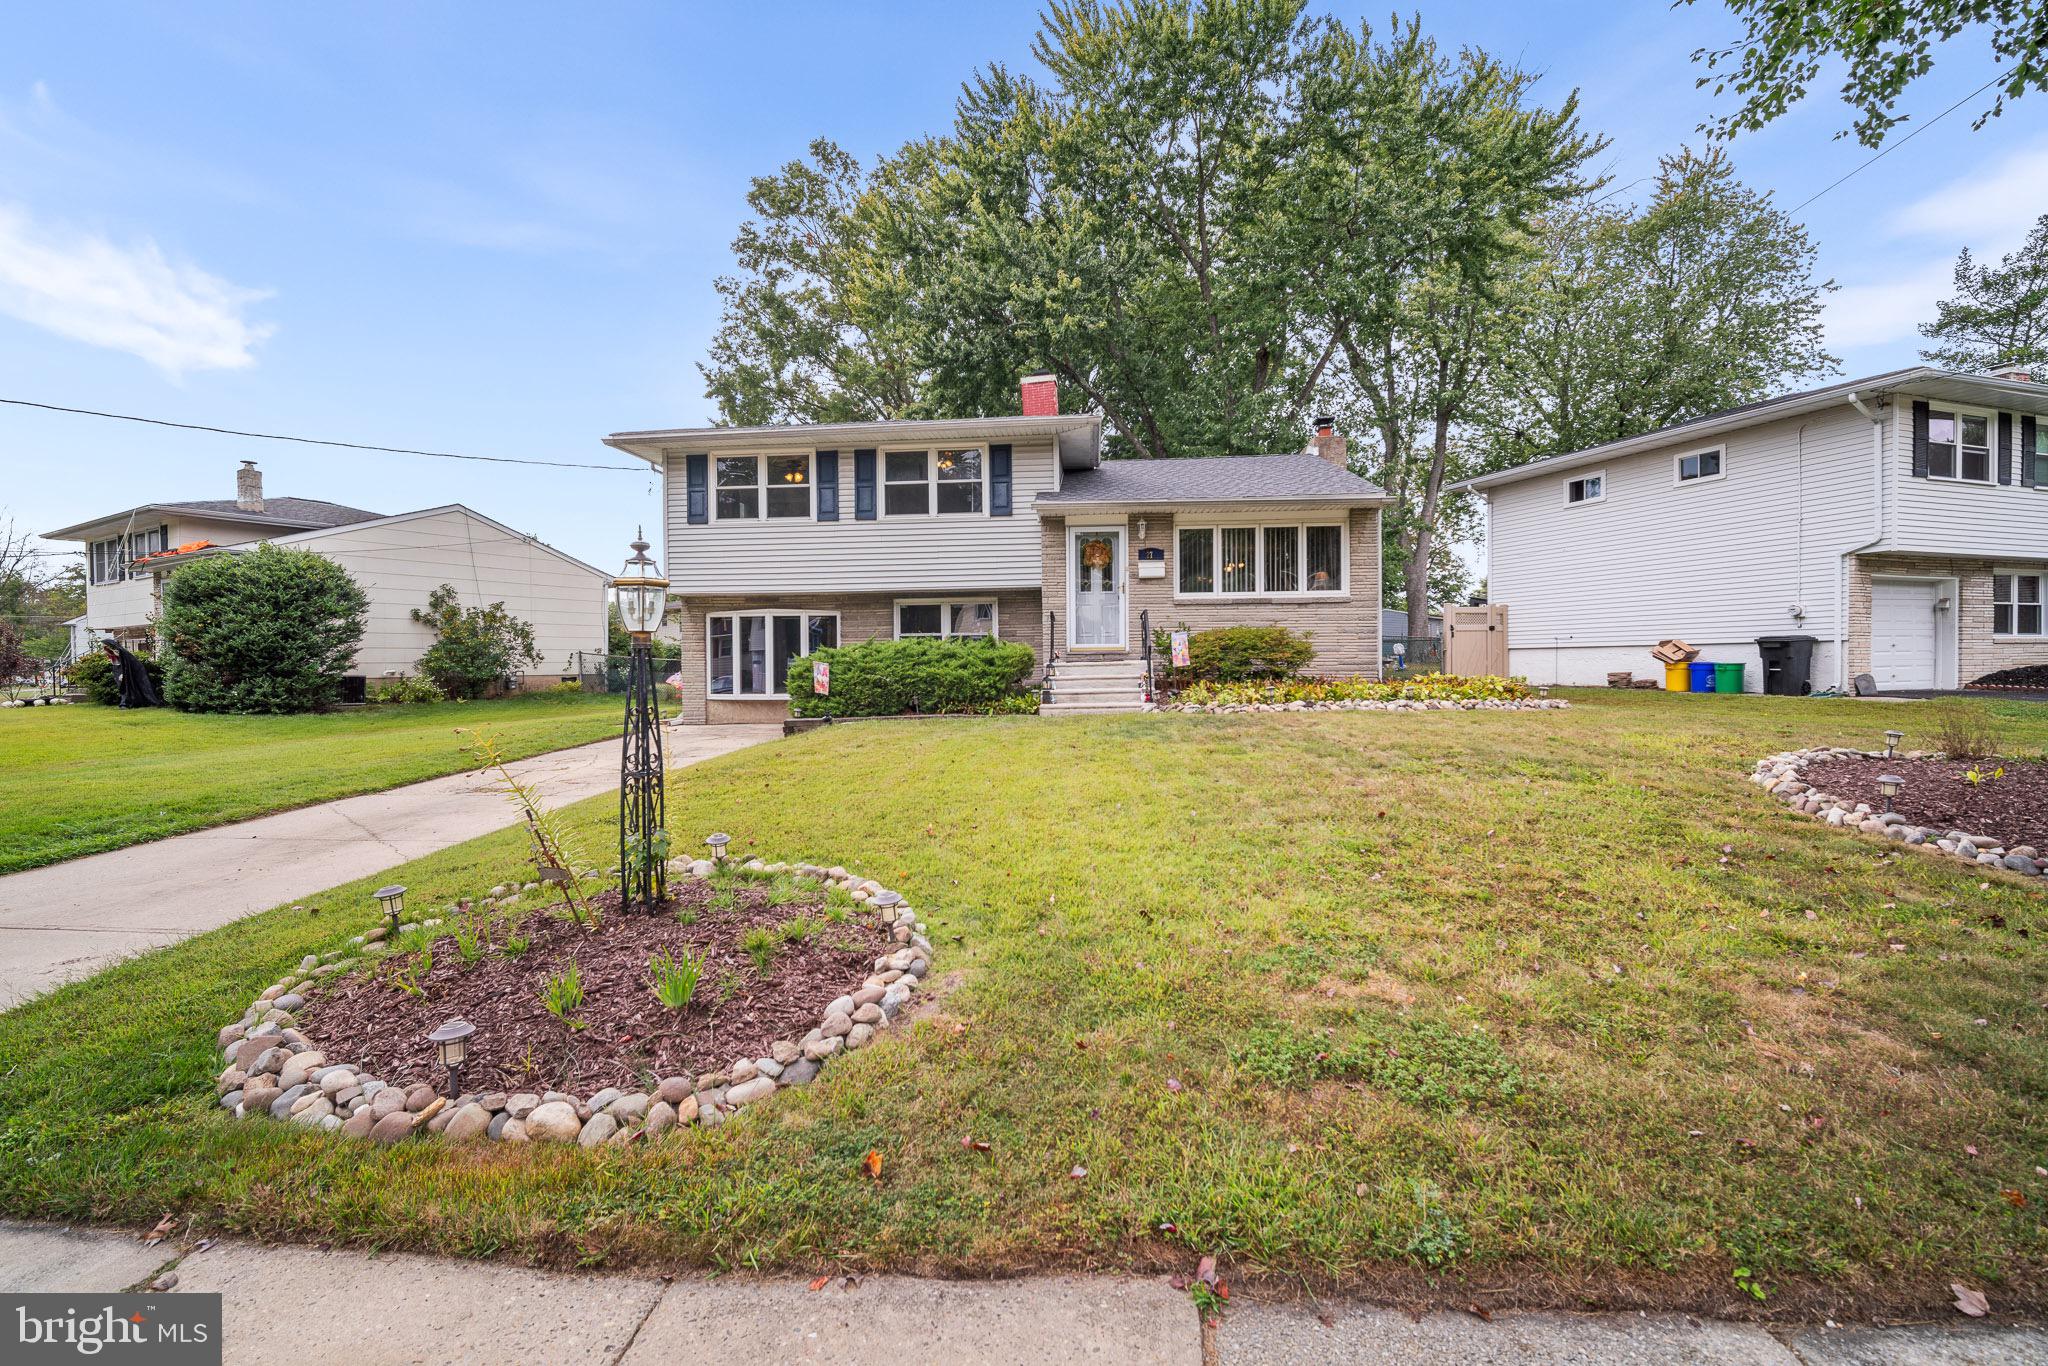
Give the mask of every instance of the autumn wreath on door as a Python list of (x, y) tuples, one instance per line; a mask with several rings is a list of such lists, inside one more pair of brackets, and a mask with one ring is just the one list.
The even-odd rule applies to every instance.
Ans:
[(1080, 557), (1083, 567), (1090, 569), (1105, 569), (1111, 564), (1112, 550), (1110, 543), (1102, 539), (1093, 539), (1084, 543), (1081, 548)]

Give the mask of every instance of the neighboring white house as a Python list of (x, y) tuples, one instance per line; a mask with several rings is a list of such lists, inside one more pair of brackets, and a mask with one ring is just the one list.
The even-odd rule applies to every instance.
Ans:
[(47, 539), (84, 541), (88, 547), (87, 610), (73, 632), (75, 646), (86, 636), (151, 644), (165, 576), (198, 557), (246, 551), (264, 543), (317, 552), (344, 566), (368, 598), (368, 620), (344, 696), (414, 668), (434, 635), (410, 616), (441, 583), (453, 585), (466, 607), (502, 602), (510, 614), (532, 625), (542, 659), (523, 674), (526, 687), (576, 679), (576, 653), (605, 651), (609, 575), (458, 503), (389, 516), (317, 500), (265, 498), (254, 462), (244, 462), (237, 476), (237, 499), (148, 504), (45, 534)]
[(1760, 690), (1758, 638), (1798, 634), (1815, 637), (1812, 687), (1848, 690), (1866, 672), (1880, 690), (1951, 689), (1999, 669), (2048, 662), (2048, 625), (2043, 620), (2048, 548), (2048, 388), (2017, 374), (1980, 377), (1918, 366), (1772, 399), (1649, 433), (1462, 482), (1487, 498), (1489, 598), (1508, 607), (1510, 669), (1535, 681), (1598, 685), (1611, 669), (1657, 674), (1647, 652), (1660, 638), (1682, 637), (1707, 659), (1745, 662), (1748, 691)]

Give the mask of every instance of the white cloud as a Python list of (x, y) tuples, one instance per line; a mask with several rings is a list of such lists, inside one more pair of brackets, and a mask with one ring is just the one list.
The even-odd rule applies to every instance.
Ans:
[(242, 368), (255, 363), (253, 348), (275, 329), (248, 319), (246, 310), (269, 295), (232, 284), (194, 265), (169, 259), (154, 241), (145, 238), (128, 247), (94, 233), (39, 225), (24, 208), (0, 204), (0, 312), (73, 340), (132, 354), (173, 376), (196, 370)]
[(1918, 325), (1935, 317), (1935, 302), (1951, 294), (1953, 257), (1941, 256), (1875, 281), (1845, 286), (1827, 297), (1824, 318), (1828, 346), (1837, 350), (1909, 340), (1919, 341)]
[(2011, 153), (1988, 168), (1961, 175), (1899, 209), (1889, 221), (1894, 236), (1935, 237), (1970, 245), (1978, 258), (1991, 258), (2009, 251), (2021, 243), (2037, 218), (2048, 209), (2048, 143), (2037, 144)]

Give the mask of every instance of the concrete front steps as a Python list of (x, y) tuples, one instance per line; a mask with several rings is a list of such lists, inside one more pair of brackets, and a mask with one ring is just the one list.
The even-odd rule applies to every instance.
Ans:
[(1051, 695), (1041, 702), (1040, 715), (1064, 715), (1138, 712), (1144, 709), (1144, 665), (1141, 658), (1092, 658), (1083, 656), (1059, 659), (1049, 668), (1042, 687)]

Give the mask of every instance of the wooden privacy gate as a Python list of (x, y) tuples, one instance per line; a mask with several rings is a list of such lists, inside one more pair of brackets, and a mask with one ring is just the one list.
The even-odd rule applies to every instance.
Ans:
[(1449, 674), (1467, 677), (1487, 675), (1505, 677), (1508, 673), (1507, 606), (1502, 603), (1481, 606), (1447, 607), (1443, 609), (1446, 643), (1446, 670)]

